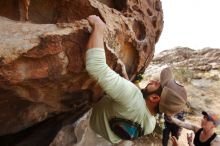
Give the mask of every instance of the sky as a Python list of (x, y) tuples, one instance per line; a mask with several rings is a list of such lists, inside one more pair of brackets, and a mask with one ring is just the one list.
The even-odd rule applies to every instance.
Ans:
[(207, 47), (216, 48), (220, 48), (220, 0), (161, 0), (164, 16), (164, 27), (162, 33), (158, 42), (157, 42), (155, 50), (156, 54), (164, 50), (175, 48), (176, 46), (189, 47), (192, 49), (201, 49)]

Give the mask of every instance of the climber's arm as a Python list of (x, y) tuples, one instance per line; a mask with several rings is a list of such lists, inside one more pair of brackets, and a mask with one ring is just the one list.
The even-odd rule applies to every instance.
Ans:
[(105, 24), (103, 23), (99, 17), (95, 16), (92, 16), (88, 19), (93, 29), (93, 31), (89, 39), (88, 46), (87, 44), (88, 49), (86, 53), (86, 69), (91, 76), (96, 80), (97, 80), (99, 84), (105, 92), (109, 95), (110, 95), (109, 98), (111, 98), (116, 101), (124, 105), (129, 105), (134, 97), (134, 96), (139, 90), (134, 84), (127, 80), (122, 77), (114, 71), (106, 64), (106, 60), (104, 47), (103, 42), (104, 28), (103, 30)]
[(184, 122), (176, 118), (172, 117), (171, 118), (171, 122), (177, 125), (186, 129), (191, 130), (195, 132), (196, 132), (201, 128), (198, 126), (190, 123)]

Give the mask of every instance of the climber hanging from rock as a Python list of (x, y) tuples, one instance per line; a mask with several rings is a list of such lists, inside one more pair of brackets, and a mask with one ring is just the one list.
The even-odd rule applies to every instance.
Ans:
[(150, 81), (148, 85), (144, 89), (140, 90), (137, 86), (128, 80), (122, 77), (110, 68), (106, 63), (104, 44), (103, 40), (106, 27), (106, 24), (97, 16), (93, 15), (88, 17), (89, 23), (93, 29), (87, 45), (86, 60), (86, 69), (91, 77), (97, 81), (106, 94), (93, 108), (90, 120), (90, 126), (96, 133), (102, 136), (109, 141), (116, 144), (122, 140), (129, 140), (134, 139), (143, 135), (150, 134), (155, 129), (156, 121), (154, 115), (160, 112), (165, 113), (168, 115), (172, 115), (181, 111), (186, 104), (187, 96), (185, 88), (175, 82), (170, 68), (163, 69), (160, 75), (160, 81)]

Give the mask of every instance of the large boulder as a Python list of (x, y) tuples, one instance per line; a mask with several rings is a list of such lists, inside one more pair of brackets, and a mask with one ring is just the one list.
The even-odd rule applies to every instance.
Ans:
[(86, 18), (90, 15), (94, 14), (99, 16), (107, 23), (107, 30), (104, 38), (107, 60), (110, 67), (124, 77), (132, 81), (139, 72), (143, 72), (151, 60), (154, 54), (154, 47), (160, 36), (163, 26), (163, 15), (160, 0), (55, 0), (0, 0), (0, 106), (0, 141), (1, 145), (8, 144), (15, 145), (49, 145), (60, 129), (69, 124), (73, 123), (78, 119), (87, 111), (103, 96), (103, 92), (96, 82), (90, 78), (85, 69), (85, 64), (84, 60), (85, 56), (86, 46), (91, 30)]

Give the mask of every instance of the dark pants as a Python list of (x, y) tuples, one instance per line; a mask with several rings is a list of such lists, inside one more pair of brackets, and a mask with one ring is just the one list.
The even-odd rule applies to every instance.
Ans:
[(168, 144), (169, 138), (170, 132), (171, 134), (171, 135), (176, 137), (178, 140), (181, 130), (181, 128), (175, 124), (170, 123), (166, 122), (165, 123), (165, 127), (163, 131), (163, 135), (162, 142), (163, 146), (167, 146)]

